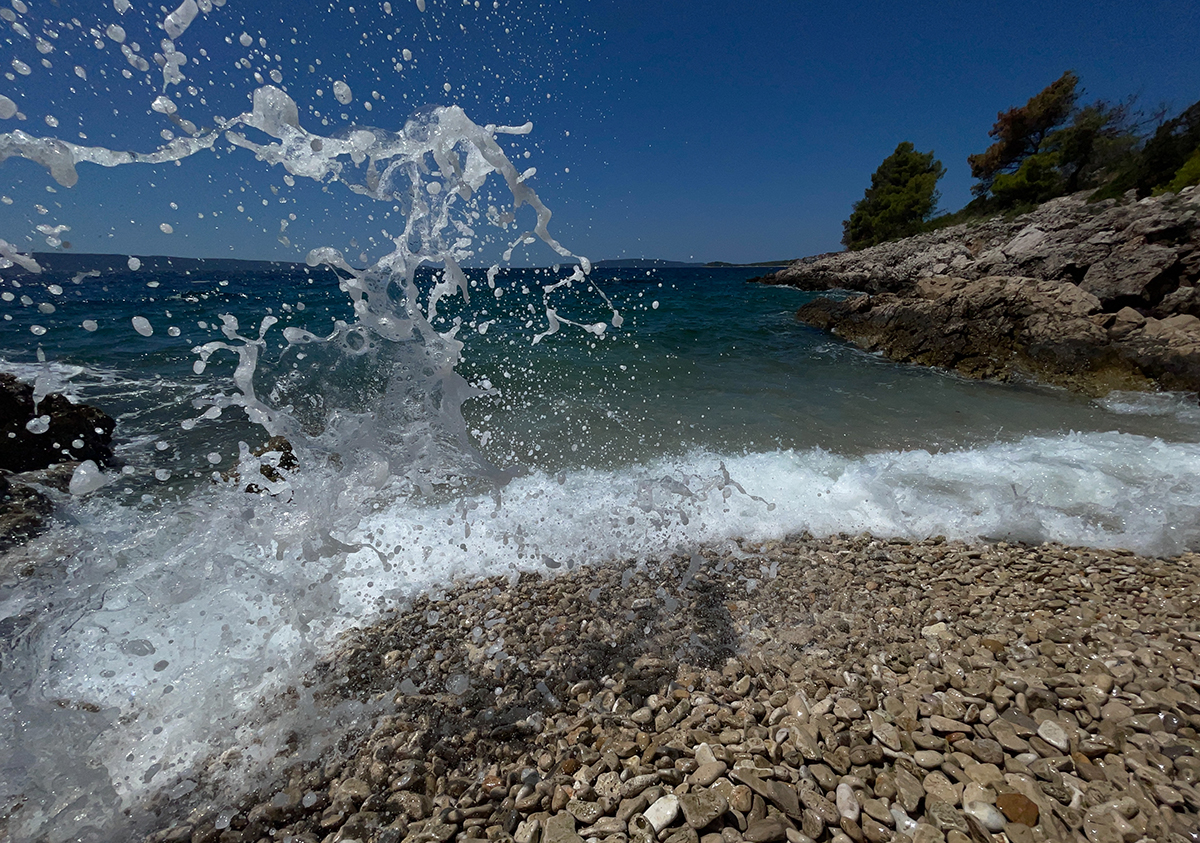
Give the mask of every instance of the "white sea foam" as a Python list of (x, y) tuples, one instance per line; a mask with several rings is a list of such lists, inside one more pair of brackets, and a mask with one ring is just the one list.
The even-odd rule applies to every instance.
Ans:
[(1197, 402), (1197, 395), (1178, 392), (1149, 392), (1113, 391), (1095, 403), (1102, 408), (1117, 415), (1135, 415), (1161, 417), (1173, 417), (1187, 424), (1200, 425), (1200, 406)]

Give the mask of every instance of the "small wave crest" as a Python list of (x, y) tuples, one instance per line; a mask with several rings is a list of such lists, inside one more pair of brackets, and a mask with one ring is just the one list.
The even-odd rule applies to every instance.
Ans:
[(1183, 423), (1200, 427), (1200, 407), (1195, 394), (1175, 392), (1153, 392), (1113, 391), (1103, 398), (1096, 400), (1096, 405), (1114, 414), (1159, 417), (1172, 417)]

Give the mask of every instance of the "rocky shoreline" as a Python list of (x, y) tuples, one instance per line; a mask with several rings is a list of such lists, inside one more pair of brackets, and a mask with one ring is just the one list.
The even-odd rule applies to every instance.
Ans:
[(315, 763), (282, 754), (273, 761), (274, 784), (229, 804), (213, 795), (187, 817), (173, 816), (173, 800), (157, 805), (163, 824), (148, 840), (409, 843), (704, 843), (845, 841), (1196, 841), (1200, 828), (1200, 555), (1151, 560), (1123, 551), (1041, 546), (800, 536), (765, 543), (733, 542), (654, 563), (597, 565), (548, 578), (527, 575), (456, 584), (442, 594), (421, 597), (346, 639), (339, 653), (315, 672), (328, 704), (354, 699), (384, 708)]
[(1200, 393), (1200, 188), (1155, 197), (1088, 204), (1084, 194), (1056, 199), (1018, 217), (955, 226), (862, 250), (810, 257), (755, 281), (818, 291), (840, 289), (866, 294), (856, 297), (821, 297), (800, 308), (796, 318), (894, 360), (944, 368), (974, 378), (1041, 381), (1100, 396), (1113, 389), (1165, 389)]

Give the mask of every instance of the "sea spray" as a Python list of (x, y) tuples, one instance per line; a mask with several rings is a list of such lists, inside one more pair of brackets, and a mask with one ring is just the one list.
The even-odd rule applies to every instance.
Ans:
[[(82, 466), (71, 480), (73, 525), (29, 546), (31, 573), (3, 590), (3, 678), (0, 683), (7, 760), (0, 773), (0, 812), (17, 838), (106, 840), (127, 835), (167, 801), (185, 799), (201, 778), (237, 788), (264, 771), (298, 729), (312, 757), (360, 711), (323, 709), (302, 678), (339, 631), (433, 581), (426, 553), (385, 546), (359, 526), (369, 512), (407, 510), (409, 497), (474, 483), (492, 487), (489, 500), (502, 507), (498, 489), (512, 474), (492, 466), (471, 442), (460, 410), (465, 401), (489, 389), (471, 385), (456, 371), (463, 349), (461, 317), (445, 325), (446, 311), (470, 305), (470, 283), (461, 265), (476, 256), (480, 219), (508, 228), (523, 205), (533, 209), (533, 228), (509, 235), (502, 260), (539, 241), (572, 266), (537, 289), (545, 325), (539, 333), (530, 321), (526, 342), (536, 343), (568, 324), (598, 338), (623, 318), (588, 278), (590, 265), (550, 236), (550, 211), (496, 142), (497, 135), (525, 136), (533, 127), (478, 126), (457, 106), (423, 108), (399, 132), (351, 125), (323, 135), (303, 128), (295, 101), (279, 87), (262, 84), (253, 91), (251, 110), (203, 128), (183, 117), (171, 88), (184, 82), (187, 59), (172, 40), (162, 42), (162, 90), (149, 105), (184, 133), (147, 153), (117, 150), (14, 130), (0, 134), (0, 159), (23, 158), (43, 166), (61, 188), (76, 187), (85, 164), (112, 168), (183, 163), (224, 143), (246, 150), (261, 164), (397, 208), (404, 222), (387, 255), (360, 269), (333, 247), (314, 247), (307, 264), (332, 269), (351, 311), (327, 332), (292, 324), (282, 329), (283, 349), (271, 341), (280, 317), (267, 312), (245, 322), (227, 311), (206, 318), (223, 336), (194, 346), (194, 375), (201, 376), (224, 355), (235, 358), (229, 386), (203, 389), (182, 405), (193, 411), (176, 422), (189, 436), (210, 435), (242, 415), (269, 435), (284, 436), (295, 466), (241, 444), (236, 464), (203, 483), (179, 483), (181, 466), (153, 468), (152, 478), (167, 492), (137, 494), (131, 473)], [(157, 345), (183, 334), (146, 311), (128, 321), (130, 333)], [(575, 316), (562, 297), (583, 287), (610, 313), (605, 321)], [(510, 192), (511, 211), (480, 206), (480, 191), (495, 174)], [(162, 23), (170, 39), (181, 38), (199, 11), (187, 0)], [(439, 529), (469, 536), (470, 502), (438, 517)], [(4, 264), (40, 272), (35, 259), (3, 243)], [(501, 298), (497, 264), (488, 274), (488, 293)], [(150, 434), (156, 453), (173, 451), (169, 437)], [(541, 570), (543, 559), (521, 553), (518, 564)], [(126, 31), (109, 28), (108, 38), (125, 48)], [(263, 381), (263, 361), (268, 355), (278, 377)], [(353, 98), (344, 82), (334, 92), (342, 105)], [(142, 258), (130, 256), (128, 270), (146, 272)], [(124, 52), (135, 69), (149, 69), (134, 52)], [(89, 317), (81, 329), (91, 334), (101, 326)], [(67, 227), (41, 232), (57, 240)]]

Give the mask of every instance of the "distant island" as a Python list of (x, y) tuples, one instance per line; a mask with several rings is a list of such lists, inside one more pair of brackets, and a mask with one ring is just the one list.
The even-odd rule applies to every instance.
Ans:
[[(62, 251), (45, 252), (35, 251), (30, 254), (45, 271), (71, 273), (93, 272), (110, 273), (130, 271), (129, 260), (135, 257), (139, 263), (139, 271), (184, 273), (220, 270), (231, 272), (263, 272), (275, 269), (308, 266), (302, 262), (254, 260), (227, 258), (195, 258), (148, 255), (81, 253)], [(785, 267), (793, 263), (796, 259), (742, 263), (715, 261), (704, 263), (683, 262), (649, 258), (599, 260), (592, 263), (595, 268), (610, 269), (719, 268), (754, 267), (762, 268)], [(16, 266), (12, 271), (21, 275), (26, 271)]]
[(644, 269), (667, 268), (681, 268), (776, 267), (784, 267), (793, 263), (796, 259), (757, 262), (753, 263), (734, 263), (719, 261), (713, 261), (705, 263), (680, 262), (661, 259), (643, 258), (631, 258), (629, 259), (609, 259), (592, 262), (594, 267), (612, 269)]
[(218, 269), (233, 272), (265, 271), (290, 266), (302, 266), (306, 264), (281, 261), (246, 260), (227, 258), (193, 258), (147, 255), (80, 253), (64, 251), (34, 252), (30, 254), (46, 272), (58, 272), (75, 273), (96, 271), (106, 273), (130, 271), (129, 260), (135, 257), (139, 262), (139, 270), (154, 272), (178, 272), (183, 273)]

